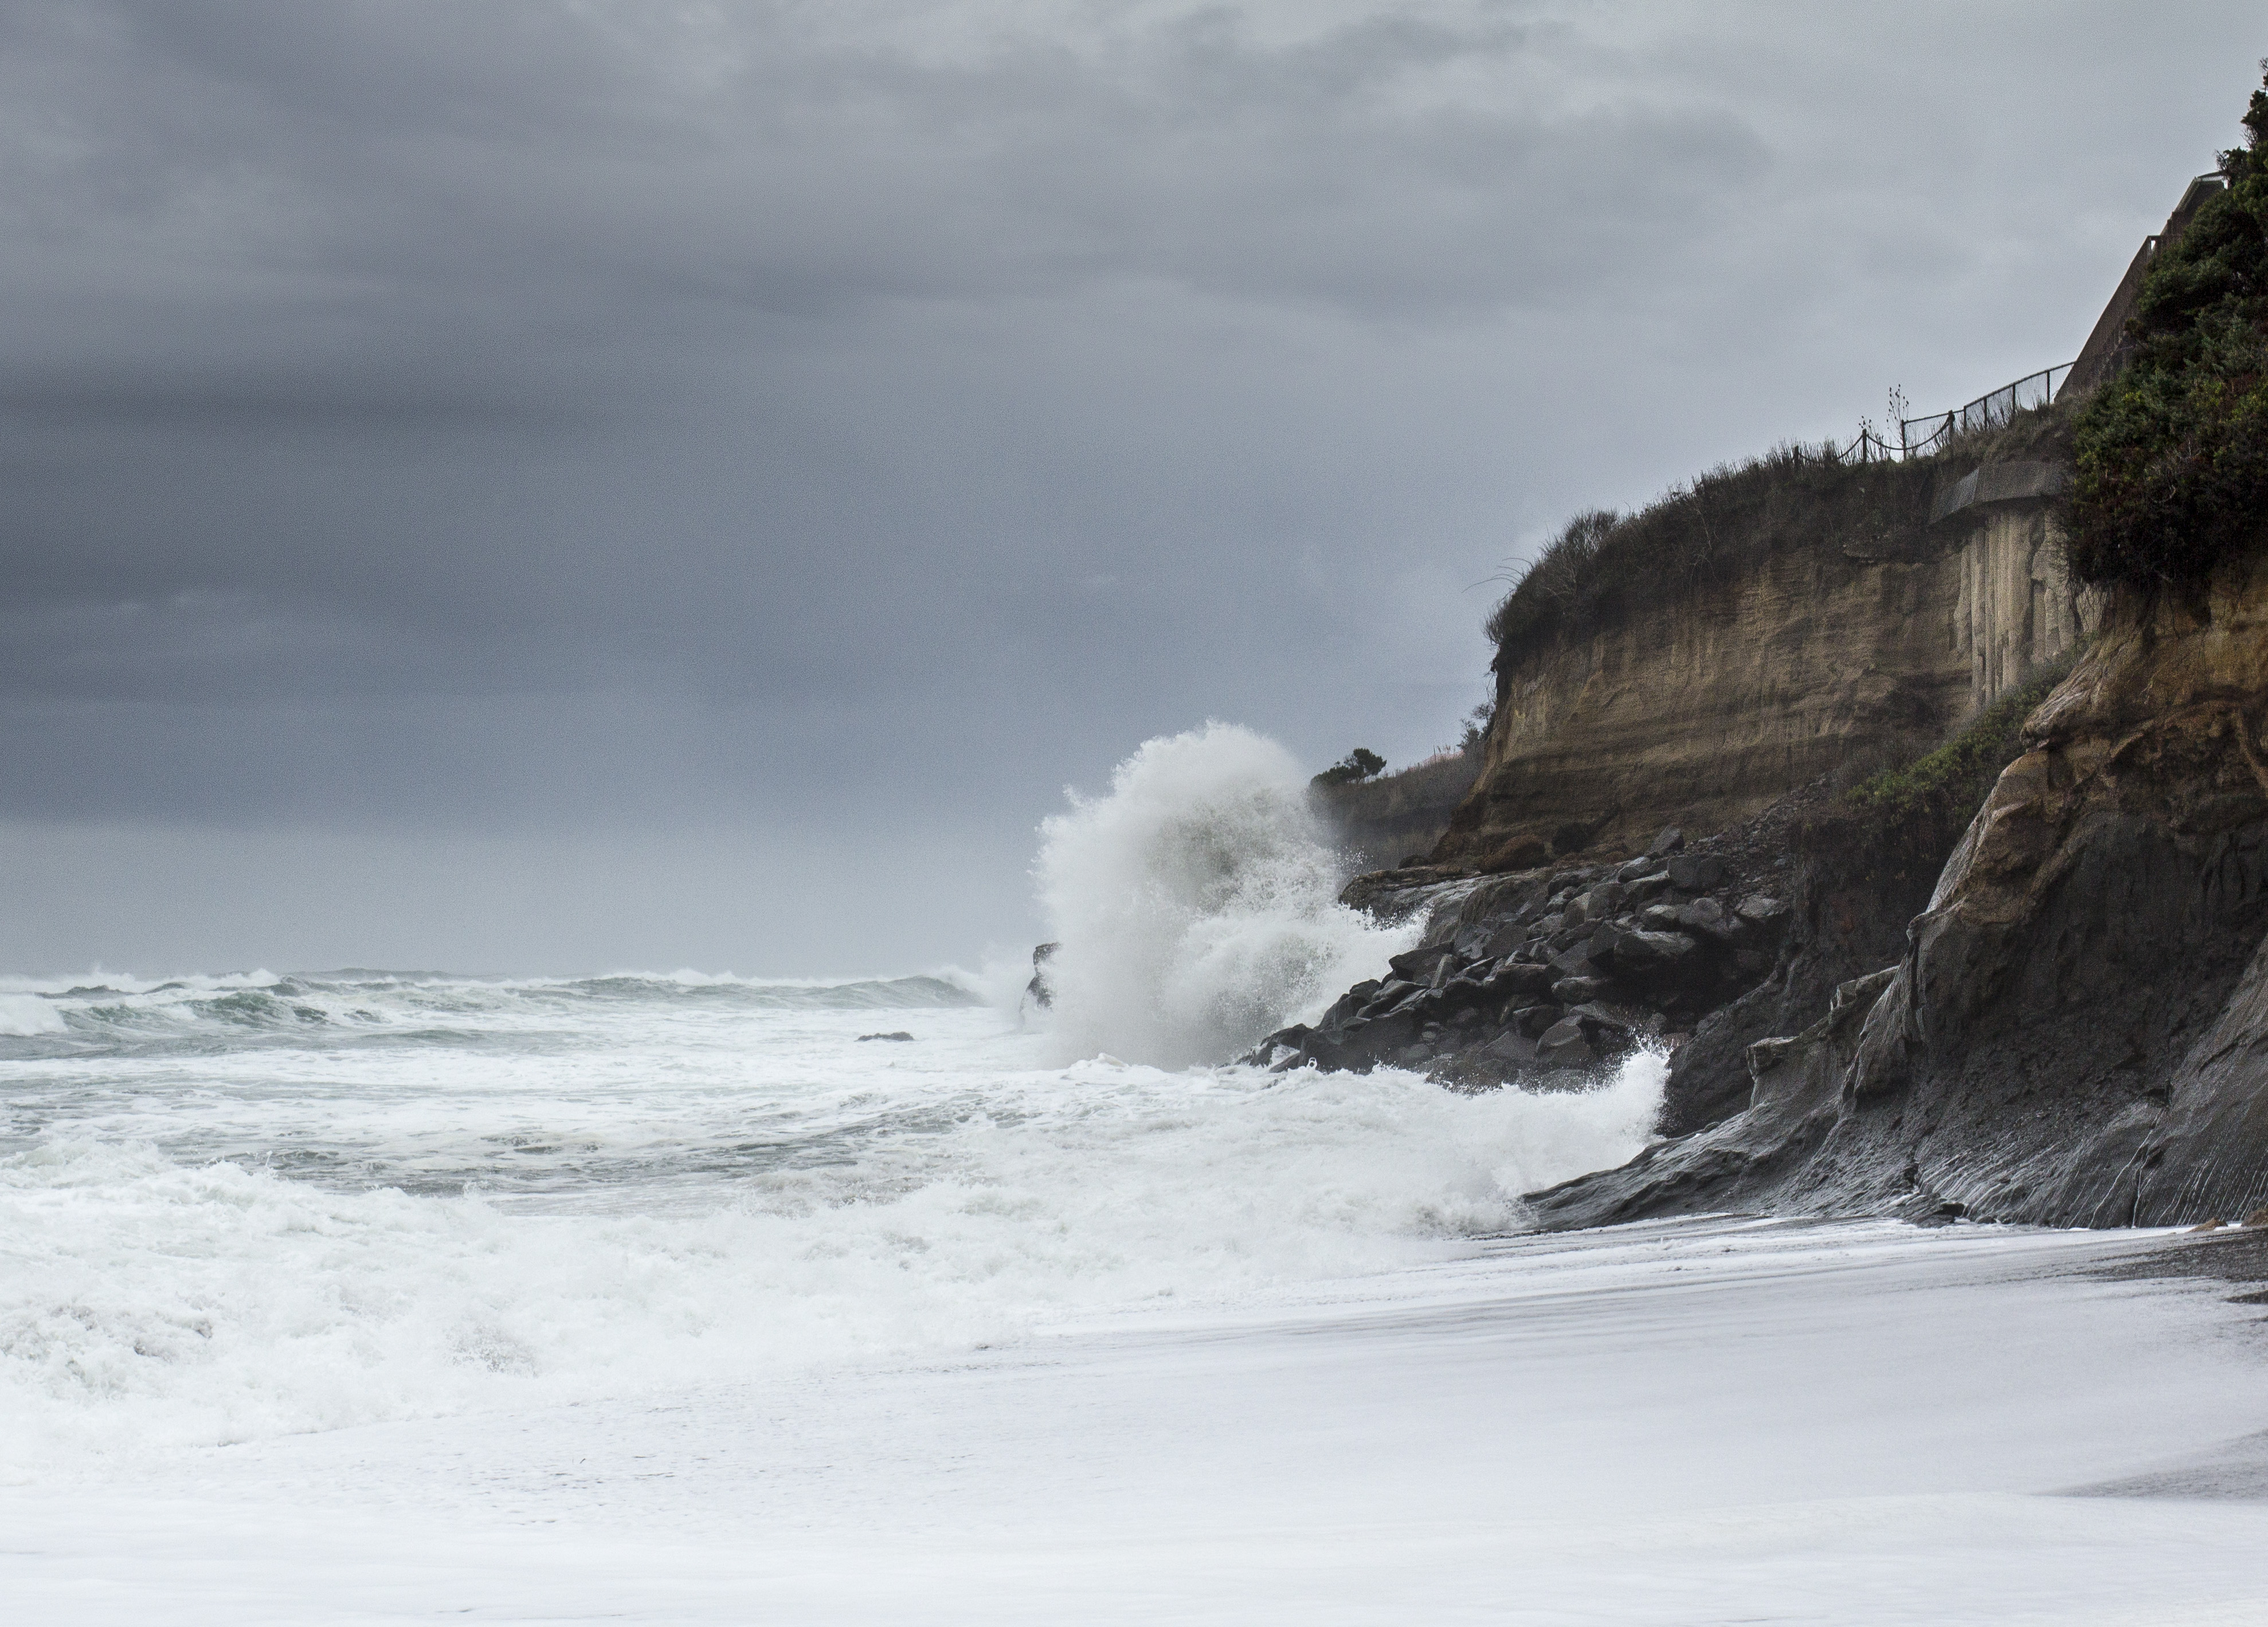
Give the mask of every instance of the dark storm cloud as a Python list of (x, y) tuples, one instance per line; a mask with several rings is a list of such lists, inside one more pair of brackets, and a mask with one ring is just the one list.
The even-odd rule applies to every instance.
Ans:
[(19, 9), (11, 32), (19, 125), (40, 125), (40, 194), (23, 212), (59, 260), (138, 242), (213, 255), (224, 233), (254, 252), (207, 261), (202, 291), (225, 297), (232, 268), (243, 291), (327, 304), (346, 321), (386, 298), (438, 293), (433, 319), (519, 324), (622, 298), (718, 300), (805, 313), (867, 298), (994, 297), (1107, 277), (1158, 276), (1224, 292), (1383, 305), (1530, 298), (1624, 267), (1633, 241), (1690, 219), (1764, 160), (1755, 136), (1718, 107), (1554, 106), (1550, 67), (1506, 24), (1366, 17), (1275, 43), (1226, 11), (1032, 32), (931, 11), (938, 27), (902, 30), (894, 12), (755, 5), (709, 13), (659, 5), (120, 6)]
[(355, 435), (425, 428), (443, 434), (512, 426), (542, 433), (571, 427), (584, 416), (571, 407), (427, 374), (386, 375), (382, 371), (232, 372), (225, 364), (170, 372), (99, 367), (20, 371), (0, 385), (0, 417), (20, 439), (48, 432), (76, 433), (107, 424), (215, 431), (300, 429)]
[[(1005, 484), (1061, 478), (1055, 470), (993, 470), (1000, 448), (944, 423), (884, 448), (898, 490), (878, 491), (823, 361), (880, 301), (902, 328), (981, 326), (1007, 301), (1060, 301), (1091, 285), (1146, 283), (1235, 300), (1324, 302), (1381, 314), (1548, 299), (1637, 271), (1637, 239), (1688, 224), (1762, 159), (1738, 121), (1713, 109), (1540, 108), (1462, 92), (1455, 77), (1520, 72), (1525, 33), (1506, 24), (1366, 18), (1274, 44), (1221, 11), (1100, 27), (1068, 40), (971, 32), (903, 41), (890, 17), (754, 8), (705, 17), (666, 8), (232, 5), (18, 9), (11, 18), (13, 118), (35, 182), (16, 202), (15, 272), (47, 310), (0, 372), (0, 404), (33, 478), (18, 519), (27, 596), (191, 596), (151, 607), (130, 655), (86, 666), (107, 687), (212, 652), (192, 686), (277, 681), (278, 640), (218, 628), (254, 597), (479, 635), (524, 613), (552, 634), (648, 642), (661, 622), (693, 637), (673, 658), (731, 684), (817, 622), (887, 652), (902, 615), (963, 622), (1028, 587), (1034, 555), (1063, 548), (1044, 512), (988, 544)], [(1028, 341), (1083, 313), (1055, 308), (984, 335), (912, 333), (899, 371), (954, 366), (959, 344)], [(840, 594), (844, 548), (926, 578), (901, 607), (873, 580)], [(644, 445), (574, 435), (576, 414), (648, 422)], [(561, 448), (514, 443), (549, 427)], [(740, 642), (725, 659), (703, 630)]]
[[(1576, 506), (1637, 501), (1699, 465), (1792, 435), (1845, 431), (1890, 382), (1944, 405), (2070, 354), (2135, 240), (2230, 131), (2259, 48), (2238, 5), (2141, 18), (2116, 4), (1907, 9), (1894, 18), (1771, 5), (1213, 4), (0, 4), (0, 541), (10, 585), (0, 612), (0, 816), (58, 828), (176, 829), (336, 832), (760, 830), (869, 856), (961, 840), (1017, 932), (1020, 851), (1063, 780), (1090, 784), (1145, 733), (1230, 715), (1325, 756), (1360, 737), (1400, 759), (1447, 737), (1482, 686), (1479, 582)], [(886, 947), (901, 923), (829, 937), (841, 877), (788, 914), (808, 941)], [(27, 925), (0, 946), (16, 961), (94, 951)], [(622, 901), (594, 914), (586, 959), (637, 911)]]
[[(1037, 39), (976, 27), (927, 49), (880, 17), (756, 6), (709, 14), (639, 5), (94, 5), (15, 9), (6, 82), (17, 158), (5, 265), (41, 319), (13, 348), (15, 364), (113, 362), (107, 393), (129, 414), (186, 401), (181, 367), (292, 366), (330, 402), (365, 379), (375, 406), (399, 400), (405, 371), (493, 372), (552, 389), (593, 367), (611, 389), (634, 357), (664, 374), (721, 339), (745, 348), (793, 341), (732, 314), (822, 321), (863, 302), (1043, 297), (1105, 281), (1152, 279), (1236, 298), (1313, 299), (1379, 313), (1532, 300), (1646, 274), (1633, 250), (1691, 223), (1764, 162), (1756, 138), (1722, 109), (1626, 106), (1561, 109), (1460, 93), (1460, 77), (1517, 78), (1527, 61), (1517, 29), (1370, 19), (1271, 46), (1224, 12)], [(151, 409), (136, 409), (126, 362), (150, 367)], [(244, 387), (231, 377), (212, 390), (224, 409)]]

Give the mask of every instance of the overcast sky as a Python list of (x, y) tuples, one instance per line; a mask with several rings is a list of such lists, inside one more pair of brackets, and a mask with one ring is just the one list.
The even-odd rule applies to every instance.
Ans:
[(0, 5), (0, 969), (365, 966), (541, 970), (690, 966), (773, 974), (908, 969), (1027, 946), (1035, 823), (1148, 736), (1221, 717), (1275, 734), (1319, 768), (1359, 741), (1404, 762), (1449, 740), (1484, 689), (1486, 581), (1583, 506), (1636, 504), (1710, 463), (1880, 419), (1887, 387), (1939, 409), (2073, 355), (2138, 242), (2235, 129), (2268, 35), (2255, 4), (640, 4), (611, 0), (72, 0)]

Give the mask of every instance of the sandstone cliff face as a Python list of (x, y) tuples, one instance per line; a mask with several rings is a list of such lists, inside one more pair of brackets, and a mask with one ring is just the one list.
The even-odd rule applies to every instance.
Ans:
[(2064, 576), (2049, 506), (2061, 476), (2050, 464), (1992, 465), (1933, 492), (1901, 470), (1852, 471), (1845, 500), (1824, 510), (1823, 531), (1768, 548), (1730, 580), (1636, 607), (1612, 625), (1524, 652), (1499, 666), (1498, 707), (1480, 779), (1433, 854), (1437, 862), (1499, 871), (1537, 864), (1548, 852), (1638, 844), (1668, 822), (1697, 832), (1722, 828), (1754, 815), (1782, 795), (1854, 762), (1906, 760), (1928, 749), (1971, 713), (2075, 644), (2094, 610)]
[(2115, 600), (2085, 656), (2026, 726), (2029, 749), (2005, 771), (1909, 931), (1903, 960), (1841, 990), (1832, 1009), (1806, 1031), (1751, 1047), (1748, 1110), (1626, 1167), (1537, 1197), (1547, 1223), (1572, 1226), (1696, 1208), (1892, 1210), (2067, 1225), (2173, 1224), (2242, 1216), (2268, 1203), (2268, 780), (2259, 730), (2268, 704), (2268, 556), (2228, 566), (2201, 594)]
[(1955, 584), (1950, 623), (1953, 651), (1967, 662), (1969, 680), (1966, 703), (1971, 710), (2020, 686), (2029, 672), (2064, 655), (2080, 643), (2099, 615), (2097, 598), (2073, 587), (2062, 560), (2059, 537), (2049, 513), (2037, 503), (2020, 499), (1981, 510), (1949, 560)]
[(1483, 762), (1477, 750), (1425, 762), (1378, 779), (1344, 785), (1316, 785), (1314, 800), (1358, 871), (1370, 871), (1395, 866), (1410, 857), (1427, 855), (1442, 837), (1451, 817), (1477, 779)]

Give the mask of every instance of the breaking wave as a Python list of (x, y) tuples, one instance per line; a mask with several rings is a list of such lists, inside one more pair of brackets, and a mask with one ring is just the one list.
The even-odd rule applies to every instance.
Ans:
[(1197, 731), (1149, 740), (1115, 770), (1108, 795), (1073, 799), (1071, 810), (1046, 821), (1037, 872), (1041, 901), (1060, 946), (1050, 963), (1054, 1033), (1068, 1056), (1104, 1052), (1170, 1068), (1226, 1059), (1286, 1023), (1315, 1014), (1350, 983), (1381, 970), (1387, 957), (1413, 942), (1416, 927), (1388, 929), (1336, 902), (1346, 872), (1309, 805), (1306, 776), (1284, 747), (1245, 728), (1213, 722)]
[(375, 970), (0, 983), (0, 1483), (113, 1472), (142, 1455), (369, 1423), (652, 1391), (1018, 1336), (1060, 1319), (1155, 1301), (1235, 1303), (1276, 1285), (1362, 1275), (1451, 1255), (1522, 1222), (1521, 1194), (1634, 1154), (1660, 1103), (1661, 1062), (1642, 1055), (1589, 1093), (1458, 1095), (1391, 1067), (1359, 1076), (1208, 1065), (1329, 1000), (1410, 940), (1335, 902), (1342, 876), (1288, 754), (1248, 731), (1218, 725), (1142, 747), (1099, 796), (1049, 821), (1038, 877), (1061, 938), (1053, 1026), (1025, 1028), (953, 975), (802, 983), (683, 973), (515, 980)]
[[(1634, 1152), (1659, 1101), (1659, 1063), (1641, 1057), (1600, 1093), (1459, 1097), (1406, 1072), (1274, 1077), (1243, 1069), (1175, 1071), (1100, 1062), (1031, 1069), (991, 1013), (965, 1011), (910, 1047), (806, 1042), (762, 1071), (731, 1074), (699, 1051), (462, 1054), (410, 1088), (382, 1069), (312, 1080), (242, 1069), (243, 1101), (207, 1103), (202, 1079), (153, 1093), (142, 1115), (114, 1098), (0, 1157), (0, 1483), (37, 1479), (78, 1463), (382, 1421), (610, 1395), (1014, 1337), (1052, 1318), (1146, 1302), (1216, 1303), (1275, 1284), (1354, 1276), (1434, 1259), (1521, 1221), (1519, 1194)], [(178, 1115), (206, 1121), (198, 1146), (160, 1142)], [(320, 1146), (339, 1155), (321, 1167), (282, 1152)]]
[(298, 1045), (454, 1033), (464, 1028), (531, 1028), (575, 1023), (585, 1013), (622, 1005), (719, 1012), (952, 1009), (983, 1005), (983, 997), (951, 976), (924, 975), (836, 983), (746, 979), (729, 975), (623, 973), (578, 979), (476, 978), (437, 973), (356, 969), (282, 976), (267, 971), (152, 980), (111, 975), (93, 983), (15, 978), (0, 986), (0, 1059), (177, 1043), (236, 1042), (262, 1034)]

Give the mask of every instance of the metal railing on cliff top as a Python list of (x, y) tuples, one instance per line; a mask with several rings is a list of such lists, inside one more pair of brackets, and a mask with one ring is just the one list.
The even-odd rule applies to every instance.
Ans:
[(1891, 441), (1886, 431), (1878, 432), (1868, 421), (1862, 420), (1859, 435), (1840, 455), (1866, 460), (1876, 457), (1897, 459), (1925, 455), (1943, 448), (1957, 435), (2004, 425), (2021, 411), (2051, 403), (2060, 380), (2069, 375), (2073, 364), (2066, 363), (2032, 373), (1981, 396), (1956, 409), (1911, 418), (1896, 417), (1896, 440)]
[(2191, 179), (2161, 231), (2145, 239), (2075, 362), (2033, 373), (1977, 398), (1957, 410), (1916, 418), (1904, 416), (1903, 395), (1893, 390), (1890, 411), (1881, 431), (1862, 417), (1859, 436), (1839, 455), (1861, 459), (1913, 457), (1941, 450), (1959, 434), (2003, 425), (2021, 411), (2051, 403), (2061, 380), (2068, 381), (2078, 366), (2080, 389), (2091, 390), (2120, 370), (2130, 342), (2124, 335), (2127, 320), (2144, 280), (2158, 254), (2180, 241), (2200, 210), (2228, 188), (2227, 172), (2213, 170)]

